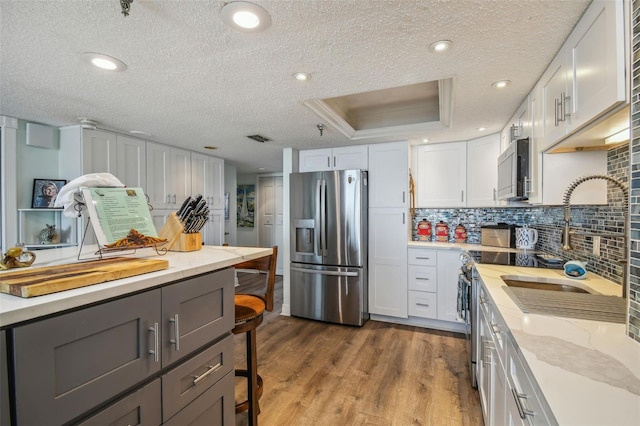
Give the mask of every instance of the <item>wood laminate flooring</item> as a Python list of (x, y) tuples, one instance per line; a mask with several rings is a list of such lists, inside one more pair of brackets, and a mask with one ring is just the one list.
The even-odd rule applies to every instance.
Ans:
[[(482, 416), (478, 393), (470, 384), (465, 338), (459, 334), (373, 321), (369, 321), (362, 327), (339, 325), (280, 315), (282, 303), (282, 277), (276, 277), (275, 310), (266, 314), (263, 324), (258, 327), (257, 338), (258, 370), (264, 381), (264, 392), (260, 402), (259, 424), (265, 426), (295, 425), (299, 426), (356, 425), (482, 425)], [(240, 273), (238, 292), (251, 292), (262, 282), (263, 276)], [(245, 368), (245, 348), (244, 335), (236, 335), (235, 340), (235, 368)], [(244, 379), (236, 378), (236, 398), (240, 401), (246, 394)], [(236, 416), (236, 426), (247, 425), (247, 413), (241, 413)]]

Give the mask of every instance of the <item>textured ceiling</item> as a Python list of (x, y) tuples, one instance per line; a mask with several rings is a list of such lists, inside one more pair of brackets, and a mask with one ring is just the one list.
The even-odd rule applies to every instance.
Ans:
[[(122, 16), (118, 0), (30, 1), (0, 0), (0, 114), (56, 126), (78, 124), (78, 116), (98, 120), (99, 127), (124, 132), (137, 129), (151, 134), (147, 139), (220, 156), (238, 165), (239, 172), (281, 171), (283, 147), (305, 149), (355, 144), (329, 126), (321, 137), (316, 126), (321, 120), (302, 103), (308, 100), (341, 96), (454, 77), (455, 83), (453, 116), (450, 129), (419, 135), (398, 135), (387, 140), (428, 138), (434, 142), (464, 140), (479, 137), (477, 127), (486, 127), (489, 134), (500, 130), (529, 92), (588, 5), (589, 0), (395, 0), (332, 0), (254, 1), (271, 13), (272, 25), (264, 32), (251, 34), (234, 31), (223, 24), (219, 16), (224, 1), (188, 0), (134, 0), (129, 17)], [(127, 72), (111, 73), (91, 67), (81, 57), (82, 52), (97, 52), (116, 57), (128, 64)], [(453, 48), (444, 54), (432, 54), (427, 46), (440, 39), (452, 40)], [(491, 82), (509, 78), (513, 83), (505, 92), (491, 89)], [(299, 70), (313, 74), (311, 80), (300, 84), (291, 75)], [(245, 137), (256, 133), (267, 137), (272, 141), (260, 144)], [(203, 150), (204, 145), (218, 146), (216, 151)], [(360, 143), (384, 142), (380, 139), (356, 141)]]

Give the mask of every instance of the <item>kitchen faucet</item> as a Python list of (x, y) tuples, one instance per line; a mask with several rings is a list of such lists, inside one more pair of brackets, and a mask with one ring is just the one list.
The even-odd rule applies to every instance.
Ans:
[(609, 175), (600, 175), (590, 175), (579, 178), (569, 185), (565, 192), (563, 200), (564, 220), (565, 224), (564, 228), (562, 249), (566, 251), (571, 250), (570, 241), (570, 234), (575, 232), (570, 230), (571, 214), (571, 208), (570, 201), (573, 191), (581, 184), (587, 181), (597, 179), (606, 180), (613, 183), (619, 187), (623, 192), (625, 210), (624, 213), (624, 231), (622, 234), (618, 233), (603, 233), (585, 232), (584, 235), (611, 237), (612, 238), (621, 237), (624, 239), (623, 246), (623, 253), (625, 258), (619, 261), (619, 264), (623, 265), (622, 293), (622, 297), (626, 299), (627, 289), (627, 262), (626, 257), (627, 253), (628, 221), (629, 195), (628, 186), (623, 182)]

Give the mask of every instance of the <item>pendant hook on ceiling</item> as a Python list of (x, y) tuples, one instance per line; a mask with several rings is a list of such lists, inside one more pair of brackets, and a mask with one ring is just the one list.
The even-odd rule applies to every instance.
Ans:
[(323, 124), (319, 124), (315, 127), (317, 127), (320, 133), (320, 136), (323, 136), (324, 126)]
[(125, 17), (129, 15), (131, 4), (134, 0), (120, 0), (120, 4), (122, 9), (122, 13)]

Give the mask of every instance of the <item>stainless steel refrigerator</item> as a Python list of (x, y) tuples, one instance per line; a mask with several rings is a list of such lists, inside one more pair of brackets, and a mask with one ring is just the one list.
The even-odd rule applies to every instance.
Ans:
[(369, 317), (367, 289), (367, 194), (367, 172), (359, 170), (296, 173), (290, 176), (291, 212), (291, 272), (290, 277), (291, 315), (329, 322), (362, 326)]

